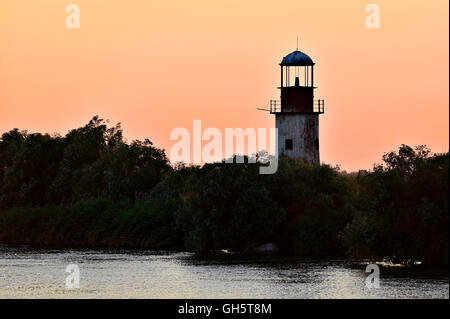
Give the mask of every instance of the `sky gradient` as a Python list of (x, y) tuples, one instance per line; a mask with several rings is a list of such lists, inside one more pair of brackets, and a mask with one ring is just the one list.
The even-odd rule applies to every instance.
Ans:
[[(267, 105), (270, 99), (279, 99), (279, 64), (283, 56), (295, 50), (297, 34), (300, 38), (299, 49), (311, 56), (316, 64), (315, 70), (316, 98), (325, 99), (325, 114), (320, 116), (321, 162), (339, 165), (349, 171), (370, 167), (387, 151), (396, 149), (402, 143), (411, 145), (428, 144), (434, 152), (447, 152), (449, 147), (449, 5), (447, 0), (413, 1), (362, 0), (339, 1), (258, 1), (226, 0), (191, 1), (39, 0), (0, 0), (0, 133), (16, 127), (33, 132), (66, 133), (68, 129), (84, 125), (95, 114), (114, 123), (121, 122), (128, 140), (148, 138), (168, 153), (174, 142), (169, 140), (170, 131), (178, 126), (192, 130), (192, 120), (201, 119), (203, 128), (216, 127), (222, 130), (227, 127), (274, 127), (274, 116), (255, 109)], [(81, 29), (67, 29), (65, 6), (71, 2), (80, 5)], [(380, 6), (381, 29), (367, 29), (365, 8), (370, 2)]]

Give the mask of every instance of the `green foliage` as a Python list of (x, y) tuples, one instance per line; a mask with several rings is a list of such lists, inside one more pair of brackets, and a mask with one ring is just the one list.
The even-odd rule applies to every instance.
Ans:
[(352, 217), (351, 193), (347, 177), (339, 175), (337, 169), (326, 166), (314, 168), (288, 158), (280, 159), (278, 173), (271, 175), (260, 175), (258, 164), (250, 164), (246, 161), (242, 164), (208, 164), (201, 167), (180, 167), (170, 173), (166, 179), (152, 191), (150, 201), (160, 201), (162, 206), (175, 213), (175, 221), (184, 235), (185, 249), (197, 251), (206, 251), (224, 249), (236, 251), (249, 251), (259, 245), (270, 242), (277, 243), (284, 252), (307, 255), (334, 254), (342, 252), (338, 236), (339, 232)]
[(281, 240), (280, 245), (288, 251), (303, 255), (328, 255), (339, 254), (343, 252), (338, 236), (340, 231), (351, 219), (353, 215), (353, 200), (354, 192), (349, 179), (340, 173), (338, 169), (325, 165), (317, 167), (312, 167), (295, 160), (286, 157), (280, 159), (278, 172), (269, 177), (272, 189), (273, 198), (288, 214), (279, 232)]
[(372, 258), (385, 258), (401, 262), (419, 261), (431, 265), (448, 265), (449, 237), (449, 154), (432, 154), (426, 146), (410, 147), (403, 144), (397, 152), (386, 153), (383, 157), (384, 164), (375, 166), (372, 171), (361, 171), (357, 174), (347, 174), (327, 165), (312, 167), (286, 157), (279, 158), (277, 173), (270, 175), (259, 175), (259, 163), (251, 165), (246, 157), (243, 164), (215, 163), (200, 167), (180, 165), (172, 168), (163, 150), (154, 147), (149, 140), (125, 143), (120, 124), (108, 128), (103, 120), (95, 116), (87, 125), (70, 131), (65, 137), (29, 133), (15, 129), (2, 135), (0, 141), (0, 243), (69, 246), (140, 247), (155, 249), (170, 248), (203, 252), (224, 249), (248, 253), (260, 245), (271, 242), (276, 243), (282, 253), (310, 256), (348, 254), (353, 257)]
[(228, 249), (241, 251), (253, 248), (257, 245), (272, 240), (275, 236), (275, 232), (284, 216), (284, 211), (278, 207), (271, 197), (268, 185), (264, 182), (263, 175), (259, 175), (258, 166), (253, 164), (216, 164), (214, 165), (205, 165), (202, 169), (198, 170), (187, 179), (181, 194), (182, 200), (181, 204), (176, 212), (176, 222), (182, 228), (185, 235), (186, 248), (199, 251), (204, 251), (222, 249)]
[(358, 211), (355, 215), (353, 222), (349, 224), (343, 233), (343, 241), (349, 252), (355, 256), (372, 257), (377, 258), (386, 257), (394, 261), (403, 262), (421, 261), (426, 264), (448, 264), (449, 220), (449, 154), (440, 154), (432, 156), (426, 147), (420, 146), (414, 149), (403, 144), (397, 153), (393, 152), (385, 154), (383, 158), (385, 165), (378, 165), (373, 172), (361, 172), (357, 179), (360, 190), (356, 205)]
[(135, 205), (123, 202), (113, 202), (105, 200), (86, 200), (74, 204), (60, 205), (49, 205), (31, 208), (10, 208), (0, 212), (0, 242), (12, 244), (29, 244), (39, 246), (75, 246), (98, 247), (147, 248), (153, 249), (180, 248), (180, 239), (174, 231), (173, 215), (167, 214), (153, 203), (142, 203)]
[(123, 140), (122, 131), (119, 124), (114, 127), (109, 128), (96, 115), (86, 126), (72, 130), (64, 137), (38, 134), (30, 134), (16, 129), (2, 135), (0, 142), (0, 197), (0, 207), (6, 207), (71, 202), (94, 197), (104, 197), (120, 200), (134, 201), (144, 197), (155, 185), (159, 183), (170, 170), (169, 162), (163, 150), (155, 148), (149, 140), (141, 141), (134, 141), (129, 144)]

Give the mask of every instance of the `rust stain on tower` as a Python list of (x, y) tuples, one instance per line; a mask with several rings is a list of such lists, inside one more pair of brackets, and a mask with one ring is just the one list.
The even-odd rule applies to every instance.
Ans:
[(281, 100), (270, 100), (270, 113), (275, 115), (276, 127), (278, 130), (278, 154), (285, 155), (294, 158), (299, 159), (308, 164), (316, 166), (320, 165), (319, 146), (319, 115), (324, 113), (324, 100), (315, 100), (314, 97), (314, 63), (308, 55), (300, 51), (296, 50), (283, 58), (280, 64), (281, 68)]

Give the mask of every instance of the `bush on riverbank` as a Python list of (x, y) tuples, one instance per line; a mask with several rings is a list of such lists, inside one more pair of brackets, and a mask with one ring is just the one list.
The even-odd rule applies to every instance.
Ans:
[(235, 251), (250, 251), (259, 245), (270, 242), (276, 243), (282, 253), (310, 256), (327, 255), (345, 255), (367, 258), (388, 258), (394, 261), (406, 262), (418, 260), (431, 265), (448, 265), (449, 219), (449, 154), (431, 155), (428, 149), (423, 146), (413, 149), (403, 144), (398, 151), (385, 154), (383, 158), (384, 164), (376, 166), (372, 171), (361, 171), (357, 174), (347, 174), (327, 165), (312, 167), (285, 157), (280, 158), (278, 170), (274, 175), (259, 175), (259, 164), (207, 164), (201, 167), (170, 166), (164, 151), (153, 147), (149, 140), (125, 143), (120, 126), (108, 128), (103, 121), (95, 117), (84, 127), (71, 131), (64, 137), (28, 133), (16, 130), (3, 134), (0, 140), (0, 195), (0, 243), (67, 246), (126, 247), (157, 249), (185, 249), (202, 252), (223, 249)]
[(48, 205), (40, 207), (16, 208), (7, 209), (0, 212), (0, 243), (15, 244), (26, 244), (38, 246), (120, 247), (124, 248), (173, 249), (182, 248), (179, 232), (176, 231), (172, 216), (161, 213), (165, 211), (150, 203), (142, 203), (135, 205), (123, 202), (113, 202), (105, 200), (86, 200), (74, 204), (58, 205)]
[(356, 199), (357, 210), (353, 219), (352, 223), (348, 224), (343, 234), (343, 243), (348, 249), (349, 253), (355, 256), (380, 258), (386, 256), (397, 262), (406, 262), (421, 261), (426, 264), (441, 265), (448, 265), (449, 259), (449, 153), (431, 156), (429, 151), (424, 145), (414, 149), (403, 144), (397, 153), (393, 152), (385, 154), (383, 158), (385, 165), (376, 166), (373, 172), (360, 172), (356, 179), (359, 189), (359, 194)]
[(151, 191), (154, 186), (160, 182), (171, 169), (169, 162), (163, 150), (153, 147), (152, 143), (147, 139), (143, 141), (136, 140), (126, 144), (119, 124), (109, 128), (102, 119), (94, 117), (88, 124), (80, 128), (72, 130), (64, 137), (57, 135), (52, 136), (38, 133), (31, 134), (15, 129), (2, 135), (0, 139), (0, 185), (0, 208), (36, 205), (71, 203), (85, 199), (102, 197), (118, 201), (126, 200), (131, 202)]

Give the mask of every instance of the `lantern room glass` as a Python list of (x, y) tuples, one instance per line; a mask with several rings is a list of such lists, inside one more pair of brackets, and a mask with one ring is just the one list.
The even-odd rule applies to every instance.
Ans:
[(313, 74), (314, 70), (314, 66), (281, 66), (281, 87), (314, 87), (314, 79)]

